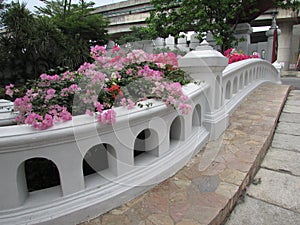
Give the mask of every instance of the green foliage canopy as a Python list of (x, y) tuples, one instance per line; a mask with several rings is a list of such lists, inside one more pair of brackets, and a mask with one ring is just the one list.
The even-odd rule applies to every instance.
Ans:
[(229, 46), (235, 40), (233, 36), (236, 26), (241, 18), (246, 16), (245, 9), (249, 9), (255, 2), (255, 0), (242, 0), (238, 1), (234, 0), (214, 0), (210, 1), (202, 0), (150, 0), (154, 7), (154, 11), (152, 11), (148, 21), (150, 27), (163, 37), (166, 37), (170, 34), (176, 37), (181, 32), (192, 31), (196, 31), (201, 39), (206, 32), (211, 32), (217, 43), (222, 46)]
[(107, 32), (108, 20), (99, 15), (90, 15), (91, 10), (94, 3), (90, 2), (87, 3), (82, 0), (79, 4), (71, 4), (71, 1), (61, 0), (52, 1), (42, 0), (47, 6), (38, 8), (35, 15), (27, 9), (25, 4), (17, 2), (6, 3), (0, 4), (0, 22), (5, 29), (5, 33), (0, 36), (0, 65), (2, 69), (0, 72), (0, 83), (17, 82), (23, 83), (28, 79), (33, 79), (52, 68), (58, 67), (68, 67), (71, 69), (75, 69), (84, 62), (89, 60), (90, 46), (97, 44), (104, 45), (107, 41), (108, 37)]
[[(248, 16), (258, 12), (259, 11), (258, 6), (265, 2), (258, 0), (209, 0), (211, 1), (203, 0), (151, 0), (150, 2), (155, 7), (147, 21), (149, 25), (149, 29), (156, 32), (156, 35), (164, 38), (168, 37), (169, 34), (178, 37), (180, 32), (194, 31), (198, 33), (198, 38), (202, 39), (207, 32), (211, 32), (218, 45), (222, 46), (222, 50), (223, 50), (233, 45), (232, 44), (238, 40), (235, 39), (234, 34), (237, 24), (241, 21), (247, 21)], [(294, 2), (298, 2), (298, 0), (292, 1), (281, 1), (277, 0), (274, 2), (270, 0), (271, 4), (288, 7), (295, 6)]]

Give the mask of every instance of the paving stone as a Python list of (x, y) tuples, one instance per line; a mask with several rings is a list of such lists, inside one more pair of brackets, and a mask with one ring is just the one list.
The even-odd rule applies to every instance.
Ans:
[(108, 214), (104, 214), (102, 218), (101, 225), (131, 225), (129, 220), (126, 215), (116, 215)]
[(246, 174), (237, 170), (231, 169), (225, 169), (220, 175), (220, 179), (225, 182), (237, 185), (241, 185), (246, 176)]
[(216, 162), (225, 163), (226, 163), (236, 160), (236, 156), (231, 152), (229, 152), (221, 151), (218, 155), (215, 160)]
[(300, 91), (298, 90), (291, 90), (289, 96), (299, 96), (300, 98)]
[(169, 193), (169, 201), (172, 203), (176, 203), (187, 202), (187, 198), (188, 196), (185, 189), (180, 191), (174, 192)]
[(232, 184), (227, 183), (225, 182), (221, 182), (218, 187), (216, 191), (215, 192), (226, 197), (227, 199), (231, 199), (238, 190), (239, 188), (239, 186)]
[(174, 222), (177, 222), (183, 219), (192, 206), (186, 202), (176, 202), (170, 206), (170, 215)]
[(295, 113), (299, 114), (300, 112), (300, 106), (289, 105), (285, 105), (284, 109), (283, 107), (283, 112), (290, 113)]
[(193, 180), (193, 184), (194, 182), (198, 187), (201, 193), (202, 192), (213, 192), (218, 188), (220, 181), (219, 177), (217, 176), (205, 176), (203, 177), (197, 178)]
[(95, 218), (97, 219), (93, 219), (93, 220), (82, 223), (79, 225), (101, 225), (101, 223), (100, 218)]
[(300, 225), (300, 214), (284, 209), (280, 207), (269, 204), (259, 200), (248, 197), (245, 197), (245, 201), (241, 204), (237, 205), (228, 219), (225, 225)]
[(223, 208), (226, 203), (228, 199), (221, 195), (214, 192), (205, 192), (201, 193), (197, 186), (193, 186), (195, 187), (190, 188), (187, 190), (188, 194), (188, 201), (193, 207), (196, 205), (209, 207), (214, 208)]
[[(291, 123), (281, 122), (279, 123), (278, 124), (278, 125), (276, 129), (276, 133), (290, 134), (293, 135), (300, 136), (300, 124), (295, 123)], [(299, 116), (300, 118), (300, 113)], [(299, 138), (300, 140), (300, 137)]]
[(156, 214), (156, 213), (158, 214), (166, 212), (168, 212), (169, 205), (168, 204), (169, 200), (168, 197), (168, 193), (164, 194), (160, 192), (161, 193), (156, 193), (151, 191), (148, 195), (146, 195), (143, 201), (143, 207), (147, 209), (150, 213)]
[(194, 220), (184, 219), (186, 220), (183, 220), (176, 224), (177, 225), (202, 225)]
[(200, 223), (201, 224), (208, 224), (218, 215), (219, 211), (219, 209), (212, 207), (207, 207), (203, 205), (193, 205), (191, 209), (188, 212), (186, 216), (186, 219), (191, 219), (196, 221)]
[(300, 106), (300, 100), (292, 99), (288, 99), (286, 103), (286, 105), (293, 106)]
[(202, 171), (202, 175), (207, 176), (213, 176), (218, 175), (226, 169), (226, 165), (224, 163), (214, 162), (203, 172)]
[(272, 170), (285, 171), (294, 175), (300, 176), (300, 163), (299, 165), (300, 159), (300, 153), (281, 149), (270, 148), (262, 164), (262, 167), (272, 169)]
[[(237, 153), (236, 154), (236, 155), (240, 161), (248, 163), (253, 163), (257, 157), (257, 154), (260, 149), (261, 148), (258, 148), (254, 149), (253, 146), (252, 146), (248, 144), (246, 144), (242, 146), (245, 146), (245, 149), (242, 150)], [(247, 149), (247, 151), (244, 150)]]
[(205, 149), (202, 156), (201, 161), (199, 161), (197, 169), (199, 170), (197, 171), (205, 171), (215, 160), (219, 153), (222, 149), (225, 144), (226, 144), (227, 140), (222, 138), (225, 136), (223, 135), (215, 141), (213, 141), (209, 142), (205, 148)]
[(285, 112), (281, 113), (281, 115), (279, 121), (282, 122), (296, 123), (300, 124), (300, 113), (296, 114), (298, 113), (283, 113)]
[(292, 150), (300, 152), (300, 140), (299, 136), (288, 135), (286, 134), (281, 134), (275, 133), (272, 143), (272, 147), (282, 149)]
[(120, 215), (127, 211), (127, 210), (130, 208), (125, 205), (122, 206), (112, 210), (111, 213), (114, 215)]
[(172, 219), (168, 216), (163, 214), (154, 214), (150, 215), (147, 219), (149, 221), (153, 223), (153, 225), (174, 225), (174, 223)]
[(237, 159), (235, 160), (234, 160), (227, 164), (227, 166), (229, 169), (233, 169), (238, 170), (242, 172), (248, 172), (250, 169), (252, 165), (251, 163), (242, 161)]
[(181, 179), (177, 177), (175, 177), (173, 181), (176, 185), (178, 187), (182, 189), (183, 189), (189, 186), (190, 184), (191, 186), (191, 180), (185, 179)]
[(288, 98), (288, 100), (290, 100), (299, 101), (300, 99), (300, 95), (298, 94), (294, 94), (291, 92)]
[(299, 193), (300, 187), (300, 177), (296, 177), (285, 173), (281, 173), (261, 168), (256, 175), (256, 179), (261, 178), (261, 183), (257, 185), (251, 185), (248, 191), (248, 195), (257, 199), (274, 204), (283, 208), (289, 209), (294, 211), (300, 213), (300, 197)]

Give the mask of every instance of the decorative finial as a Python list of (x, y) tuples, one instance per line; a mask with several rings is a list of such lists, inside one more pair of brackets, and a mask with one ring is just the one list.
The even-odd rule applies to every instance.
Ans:
[(276, 21), (276, 15), (277, 14), (273, 13), (272, 18), (272, 23), (271, 28), (276, 29), (278, 27)]
[(205, 38), (200, 44), (200, 46), (209, 46), (209, 44)]
[(206, 40), (203, 40), (200, 44), (200, 45), (196, 47), (196, 49), (197, 51), (202, 50), (213, 50), (213, 46), (212, 48)]

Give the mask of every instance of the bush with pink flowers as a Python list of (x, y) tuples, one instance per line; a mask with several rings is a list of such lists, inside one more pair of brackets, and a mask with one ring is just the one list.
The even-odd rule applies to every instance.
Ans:
[(260, 58), (260, 55), (257, 53), (252, 54), (254, 55), (247, 55), (240, 51), (236, 51), (236, 49), (232, 48), (229, 49), (224, 52), (224, 56), (228, 58), (229, 60), (229, 64), (243, 60), (249, 59), (252, 58)]
[[(190, 82), (190, 78), (178, 67), (178, 56), (171, 52), (167, 53), (153, 54), (149, 54), (141, 50), (133, 50), (130, 52), (125, 52), (116, 46), (109, 53), (104, 46), (96, 46), (91, 49), (91, 55), (93, 59), (93, 63), (85, 63), (76, 71), (52, 75), (42, 74), (38, 80), (31, 82), (23, 96), (15, 99), (14, 104), (15, 110), (19, 112), (15, 122), (28, 124), (37, 129), (47, 129), (57, 122), (71, 120), (73, 115), (77, 115), (86, 113), (92, 116), (96, 116), (100, 124), (111, 124), (116, 122), (116, 114), (114, 107), (122, 106), (128, 109), (136, 107), (143, 107), (143, 100), (153, 98), (162, 100), (167, 105), (171, 105), (182, 114), (186, 114), (191, 110), (191, 106), (186, 103), (188, 99), (182, 91), (182, 86)], [(19, 97), (20, 91), (11, 84), (6, 87), (6, 94), (13, 98), (16, 93)]]

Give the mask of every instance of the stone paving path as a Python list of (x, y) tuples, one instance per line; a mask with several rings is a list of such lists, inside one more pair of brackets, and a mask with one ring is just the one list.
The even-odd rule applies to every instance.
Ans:
[[(230, 118), (230, 125), (224, 134), (216, 141), (209, 142), (203, 150), (197, 155), (182, 169), (172, 177), (166, 180), (141, 196), (109, 212), (87, 222), (80, 224), (82, 225), (192, 225), (221, 224), (231, 211), (258, 169), (265, 154), (272, 140), (277, 121), (289, 90), (288, 86), (272, 84), (266, 84), (254, 91), (235, 111)], [(288, 106), (284, 109), (290, 113), (299, 110), (295, 107)], [(256, 199), (251, 198), (245, 201), (256, 201), (257, 207), (264, 207)], [(293, 211), (287, 210), (292, 214), (295, 210), (299, 210), (299, 205), (293, 205)], [(292, 180), (283, 185), (296, 185)], [(297, 153), (291, 144), (290, 152)], [(267, 169), (268, 174), (276, 172)], [(246, 224), (244, 223), (230, 223), (235, 225)], [(276, 179), (273, 187), (278, 185)], [(276, 135), (275, 139), (283, 138)], [(290, 218), (288, 212), (285, 217)], [(284, 204), (290, 205), (290, 201)], [(293, 176), (285, 173), (284, 175)], [(294, 196), (298, 195), (295, 191)]]
[(254, 179), (254, 184), (250, 185), (243, 203), (238, 204), (227, 221), (226, 225), (299, 225), (300, 223), (300, 137), (300, 91), (291, 91), (281, 115), (276, 130), (273, 141), (259, 170)]

